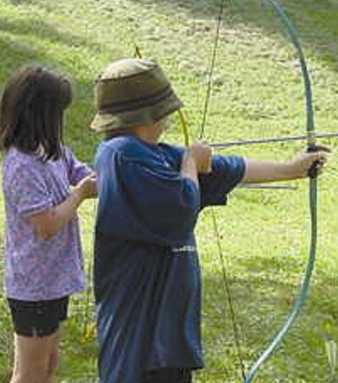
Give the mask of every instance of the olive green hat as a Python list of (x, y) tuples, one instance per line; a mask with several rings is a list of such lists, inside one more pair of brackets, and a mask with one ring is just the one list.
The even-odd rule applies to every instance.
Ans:
[(98, 132), (104, 132), (116, 129), (127, 128), (150, 125), (158, 121), (181, 108), (183, 105), (172, 89), (170, 83), (164, 74), (159, 65), (153, 62), (141, 59), (123, 59), (109, 65), (99, 77), (96, 84), (95, 93), (97, 113), (91, 125), (92, 129)]

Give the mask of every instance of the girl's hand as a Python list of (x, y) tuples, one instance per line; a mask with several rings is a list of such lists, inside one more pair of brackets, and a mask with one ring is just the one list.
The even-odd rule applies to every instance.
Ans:
[(96, 175), (97, 174), (93, 173), (88, 176), (84, 178), (79, 182), (75, 188), (80, 194), (81, 198), (83, 199), (96, 198), (97, 196), (97, 192)]
[(315, 166), (314, 174), (322, 174), (323, 168), (327, 161), (328, 157), (329, 149), (325, 147), (318, 147), (319, 151), (303, 153), (299, 154), (295, 159), (289, 162), (290, 170), (290, 176), (293, 178), (305, 178), (309, 176), (310, 169), (312, 173), (313, 166)]

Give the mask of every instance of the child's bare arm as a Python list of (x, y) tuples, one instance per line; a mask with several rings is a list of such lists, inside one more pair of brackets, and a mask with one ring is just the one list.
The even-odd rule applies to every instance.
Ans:
[(307, 177), (310, 169), (315, 163), (319, 172), (321, 171), (327, 160), (327, 153), (323, 151), (308, 153), (302, 153), (292, 160), (284, 162), (270, 161), (265, 161), (246, 159), (246, 170), (242, 182), (245, 183), (268, 182), (298, 179)]
[(96, 176), (93, 174), (83, 179), (73, 190), (65, 201), (51, 209), (47, 211), (33, 215), (29, 219), (34, 228), (35, 231), (39, 238), (43, 240), (48, 240), (54, 237), (60, 229), (73, 218), (78, 208), (83, 201), (88, 198), (92, 198), (96, 196)]

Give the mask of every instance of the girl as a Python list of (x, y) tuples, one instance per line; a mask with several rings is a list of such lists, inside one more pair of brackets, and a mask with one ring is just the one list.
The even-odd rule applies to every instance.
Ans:
[(30, 66), (16, 72), (7, 83), (0, 103), (0, 142), (5, 154), (3, 169), (3, 188), (6, 212), (5, 287), (15, 331), (15, 363), (11, 383), (52, 383), (58, 360), (59, 324), (66, 319), (69, 296), (74, 293), (82, 291), (84, 287), (84, 276), (77, 213), (77, 209), (84, 200), (96, 196), (96, 177), (89, 168), (77, 160), (68, 148), (63, 146), (63, 123), (64, 111), (72, 103), (72, 90), (69, 80), (40, 66)]

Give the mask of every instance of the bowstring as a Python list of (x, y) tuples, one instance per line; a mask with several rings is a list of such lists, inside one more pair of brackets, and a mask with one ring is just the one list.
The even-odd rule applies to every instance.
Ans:
[[(228, 300), (232, 325), (239, 362), (240, 362), (241, 374), (244, 382), (246, 377), (244, 364), (240, 342), (240, 332), (236, 317), (230, 285), (228, 281), (228, 276), (225, 265), (225, 260), (221, 243), (219, 230), (215, 213), (213, 209), (211, 209), (214, 232), (216, 237), (217, 245), (221, 263), (223, 283), (223, 287)], [(212, 87), (212, 80), (216, 62), (218, 45), (220, 36), (220, 32), (225, 6), (225, 0), (221, 0), (219, 13), (217, 20), (216, 36), (212, 53), (212, 57), (208, 77), (207, 89), (200, 132), (199, 139), (202, 139), (204, 135), (211, 95)], [(181, 109), (178, 113), (182, 128), (185, 146), (189, 146), (189, 136), (187, 122), (186, 118)], [(142, 51), (136, 43), (134, 44), (135, 52), (135, 57), (139, 58), (143, 58)]]
[(219, 13), (217, 18), (216, 35), (214, 42), (214, 45), (212, 51), (210, 67), (209, 69), (206, 95), (200, 130), (199, 139), (201, 140), (204, 136), (206, 123), (207, 121), (207, 116), (210, 103), (212, 87), (213, 77), (216, 62), (218, 46), (220, 37), (220, 31), (224, 13), (225, 7), (225, 0), (221, 0), (220, 3)]
[[(228, 302), (231, 320), (237, 353), (240, 365), (241, 373), (243, 381), (246, 381), (246, 376), (243, 355), (240, 340), (240, 332), (238, 323), (236, 317), (234, 306), (234, 302), (228, 277), (228, 275), (225, 264), (225, 259), (220, 238), (220, 233), (215, 212), (211, 208), (212, 221), (217, 244), (218, 251), (221, 263), (223, 286)], [(200, 141), (204, 137), (207, 118), (211, 97), (213, 78), (216, 63), (218, 46), (219, 44), (221, 27), (225, 8), (225, 0), (221, 0), (217, 19), (216, 34), (213, 47), (209, 71), (208, 72), (208, 78), (206, 94), (199, 137)]]
[(211, 209), (212, 218), (214, 230), (216, 236), (216, 240), (219, 254), (221, 262), (222, 275), (223, 281), (223, 287), (227, 297), (230, 313), (231, 320), (234, 336), (237, 353), (240, 365), (242, 378), (245, 380), (246, 376), (242, 350), (240, 342), (240, 332), (236, 317), (234, 306), (234, 302), (229, 281), (228, 276), (227, 270), (225, 264), (225, 258), (220, 238), (220, 234), (215, 212), (214, 213), (214, 209)]

